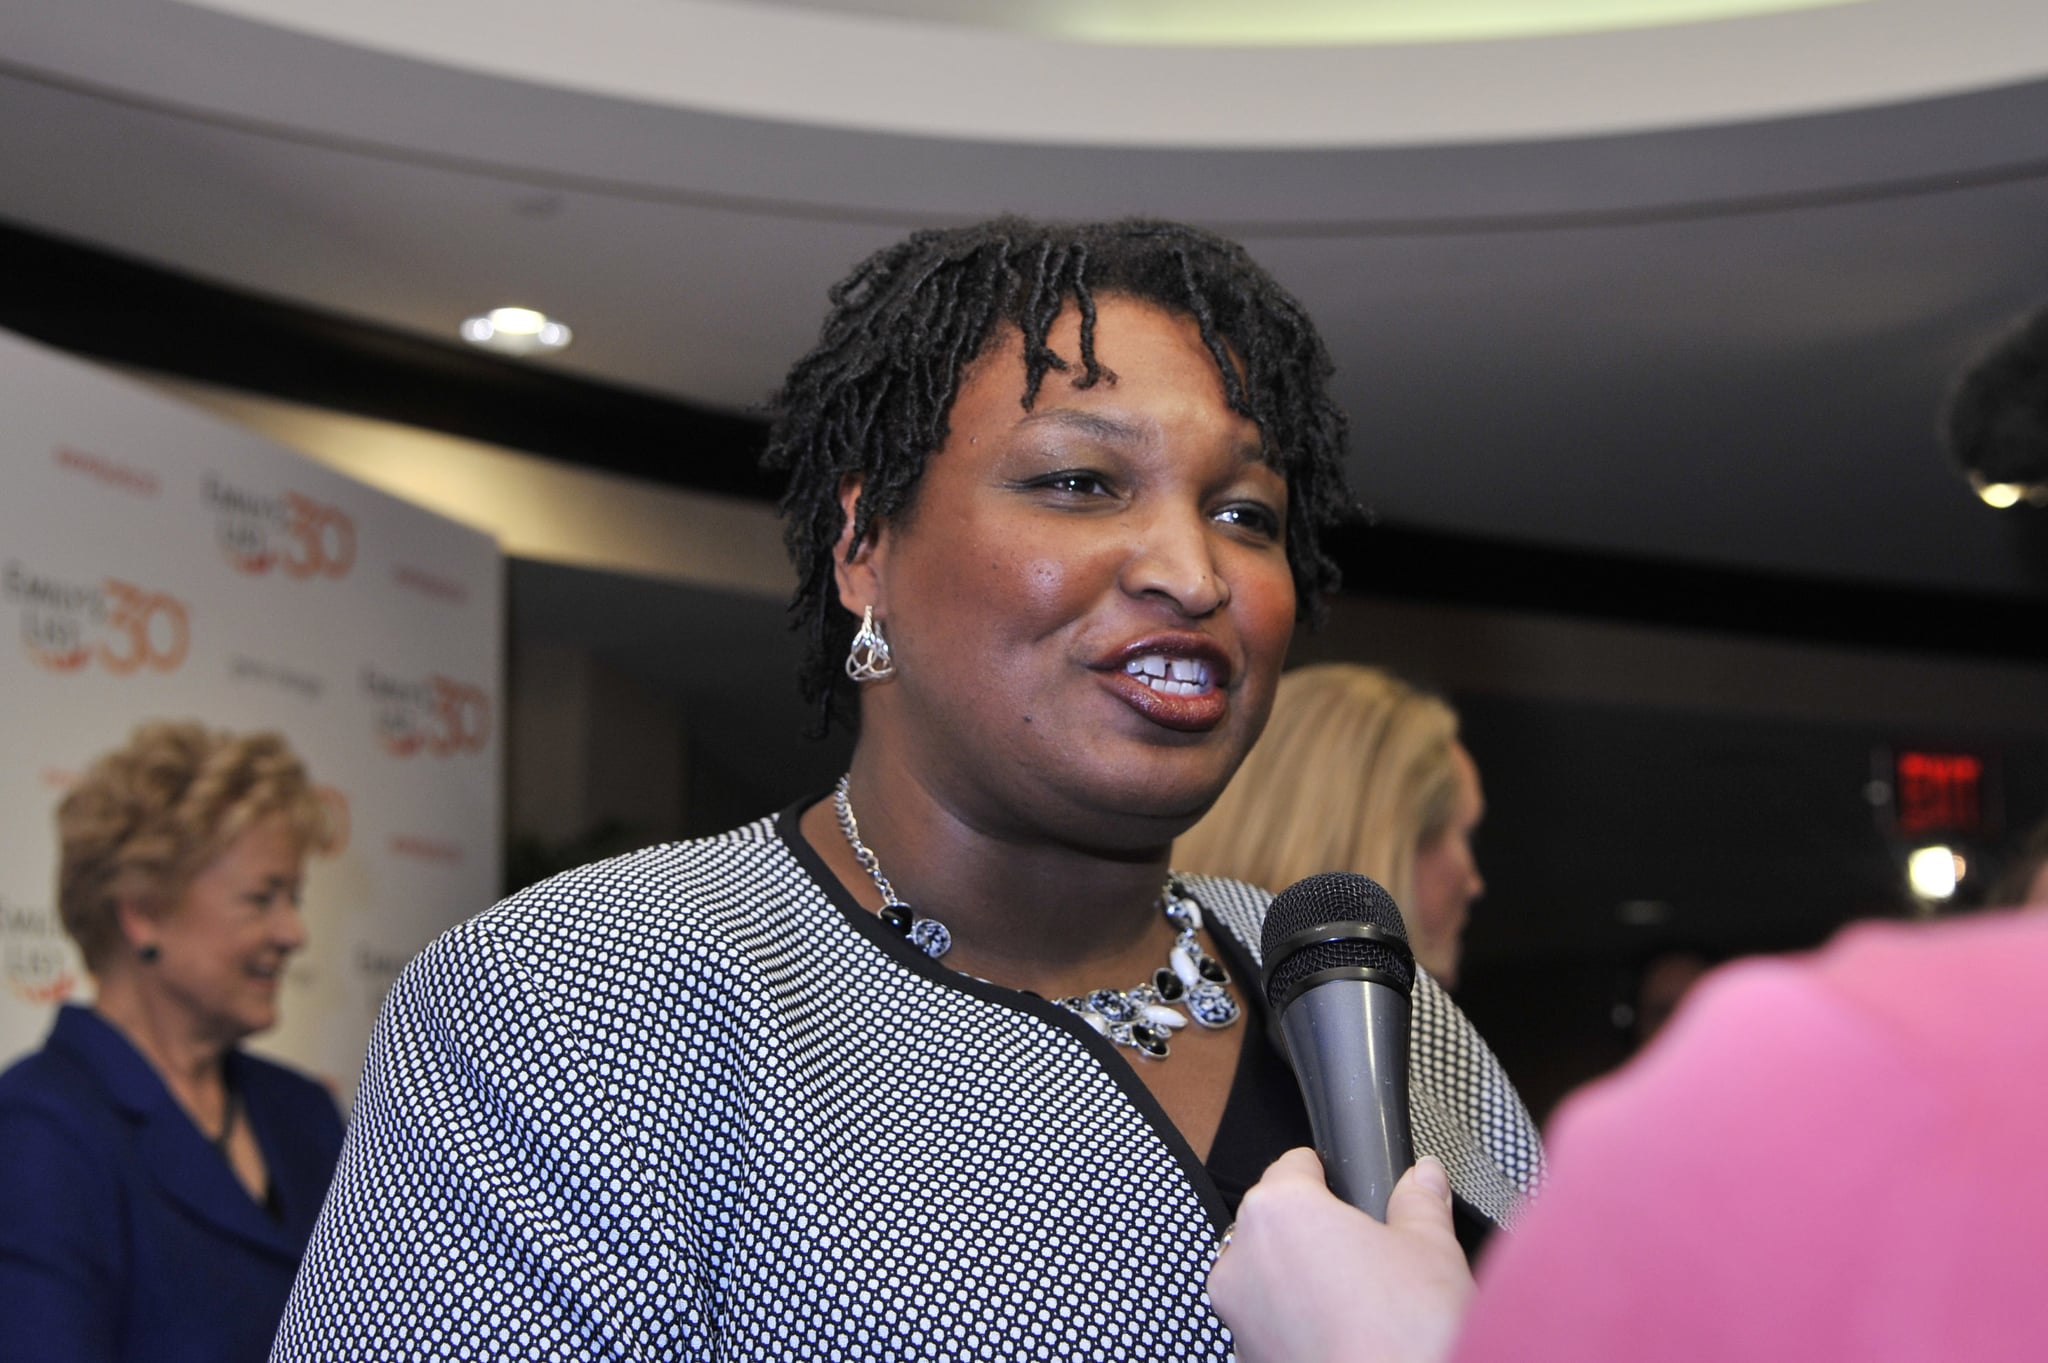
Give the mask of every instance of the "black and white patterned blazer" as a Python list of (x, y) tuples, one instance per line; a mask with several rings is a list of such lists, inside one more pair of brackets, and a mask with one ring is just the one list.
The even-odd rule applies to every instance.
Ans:
[[(274, 1359), (736, 1360), (741, 1359), (1224, 1359), (1230, 1344), (1203, 1291), (1224, 1211), (1207, 1173), (1121, 1057), (1075, 1016), (936, 964), (844, 897), (794, 826), (793, 812), (712, 839), (661, 846), (564, 874), (520, 893), (439, 938), (401, 974), (379, 1018), (340, 1166), (283, 1319)], [(1417, 1146), (1443, 1156), (1464, 1199), (1503, 1220), (1541, 1171), (1533, 1129), (1495, 1060), (1438, 987), (1418, 984), (1412, 1083)], [(1255, 950), (1267, 895), (1235, 882), (1186, 877), (1211, 922)]]

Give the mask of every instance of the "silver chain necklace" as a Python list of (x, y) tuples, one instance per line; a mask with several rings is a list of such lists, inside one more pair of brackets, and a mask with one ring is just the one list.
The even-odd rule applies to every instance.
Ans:
[[(1107, 989), (1051, 1000), (1115, 1043), (1153, 1060), (1167, 1057), (1171, 1033), (1187, 1025), (1190, 1017), (1203, 1028), (1225, 1028), (1237, 1020), (1241, 1011), (1229, 988), (1229, 976), (1222, 963), (1205, 952), (1198, 937), (1203, 921), (1199, 903), (1169, 876), (1161, 892), (1162, 911), (1177, 935), (1166, 965), (1154, 971), (1151, 980), (1126, 990)], [(849, 797), (850, 775), (840, 777), (832, 800), (840, 829), (860, 866), (868, 873), (884, 901), (878, 916), (934, 959), (942, 958), (952, 947), (951, 933), (939, 920), (919, 916), (897, 896), (874, 853), (862, 842)]]

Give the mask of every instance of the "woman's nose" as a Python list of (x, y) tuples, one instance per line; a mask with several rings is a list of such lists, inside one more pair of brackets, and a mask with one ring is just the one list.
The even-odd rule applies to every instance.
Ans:
[(1144, 526), (1124, 572), (1124, 588), (1133, 595), (1158, 597), (1171, 601), (1180, 613), (1192, 617), (1207, 616), (1228, 602), (1231, 593), (1216, 558), (1208, 518), (1191, 511), (1173, 511), (1152, 516)]
[(272, 936), (275, 943), (287, 950), (296, 950), (304, 946), (308, 939), (308, 932), (302, 907), (295, 902), (287, 902), (272, 916)]

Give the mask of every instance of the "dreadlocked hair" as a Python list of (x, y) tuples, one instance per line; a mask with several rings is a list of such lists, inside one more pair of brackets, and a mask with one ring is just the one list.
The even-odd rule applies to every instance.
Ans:
[(820, 733), (835, 715), (853, 722), (852, 687), (840, 665), (857, 623), (836, 597), (833, 552), (845, 522), (838, 491), (848, 477), (859, 481), (848, 560), (883, 521), (909, 509), (928, 460), (949, 436), (948, 416), (966, 368), (1012, 328), (1021, 338), (1026, 377), (1021, 406), (1031, 408), (1048, 373), (1075, 368), (1046, 345), (1049, 330), (1070, 303), (1081, 321), (1078, 388), (1116, 379), (1095, 355), (1096, 299), (1112, 295), (1133, 298), (1191, 317), (1216, 364), (1229, 408), (1257, 423), (1265, 459), (1289, 486), (1286, 547), (1301, 616), (1315, 624), (1340, 574), (1320, 545), (1320, 532), (1356, 514), (1342, 468), (1348, 424), (1326, 389), (1333, 365), (1306, 311), (1236, 244), (1200, 229), (1151, 219), (1060, 226), (1005, 216), (973, 226), (922, 231), (868, 258), (829, 292), (831, 307), (815, 347), (795, 364), (771, 405), (774, 420), (762, 465), (788, 477), (780, 507), (798, 584), (790, 609), (794, 625), (808, 634), (798, 680), (805, 700), (818, 706)]

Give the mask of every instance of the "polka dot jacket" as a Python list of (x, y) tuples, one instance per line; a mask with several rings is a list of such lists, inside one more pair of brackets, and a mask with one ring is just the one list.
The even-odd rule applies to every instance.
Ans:
[[(517, 894), (436, 940), (402, 974), (381, 1012), (339, 1168), (282, 1321), (274, 1359), (792, 1360), (801, 1359), (1177, 1360), (1227, 1358), (1230, 1337), (1208, 1306), (1203, 1283), (1225, 1217), (1213, 1183), (1122, 1058), (1072, 1014), (937, 964), (845, 898), (794, 827), (794, 811), (712, 839), (665, 845), (567, 873)], [(1424, 978), (1417, 987), (1411, 1084), (1417, 1147), (1443, 1157), (1464, 1200), (1504, 1222), (1540, 1174), (1540, 1151), (1526, 1113), (1490, 1053), (1441, 990)], [(1267, 894), (1235, 882), (1186, 877), (1213, 927), (1256, 949)]]

